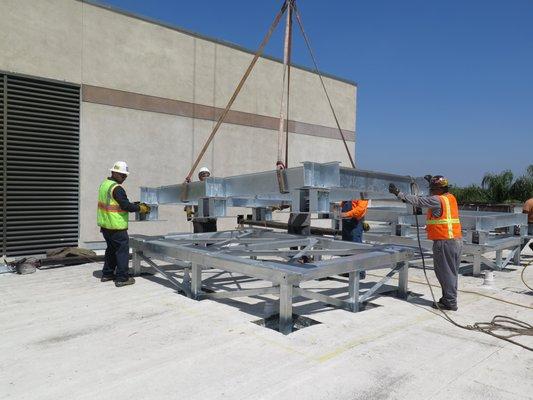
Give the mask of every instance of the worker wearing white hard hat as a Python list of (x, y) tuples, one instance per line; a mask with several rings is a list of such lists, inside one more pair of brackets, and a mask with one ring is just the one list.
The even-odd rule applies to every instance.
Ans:
[(198, 177), (200, 181), (204, 181), (205, 179), (211, 175), (211, 173), (209, 169), (207, 167), (203, 166), (204, 167), (201, 167), (198, 173)]
[(111, 176), (105, 179), (100, 186), (98, 196), (97, 223), (101, 230), (107, 245), (101, 280), (103, 282), (114, 280), (117, 287), (125, 286), (135, 283), (135, 280), (128, 275), (129, 263), (128, 213), (135, 212), (146, 214), (150, 212), (150, 207), (143, 203), (136, 204), (129, 201), (125, 191), (121, 185), (126, 179), (129, 174), (129, 170), (126, 162), (122, 161), (116, 161), (110, 170)]
[[(184, 210), (186, 213), (188, 221), (192, 221), (193, 225), (193, 233), (213, 232), (217, 231), (217, 218), (201, 217), (194, 217), (198, 212), (198, 206), (185, 206)], [(211, 171), (206, 167), (204, 166), (199, 169), (198, 175), (198, 179), (202, 182), (207, 178), (211, 176)]]
[(110, 170), (112, 173), (115, 172), (124, 175), (129, 175), (129, 171), (127, 163), (123, 161), (117, 161), (113, 166)]

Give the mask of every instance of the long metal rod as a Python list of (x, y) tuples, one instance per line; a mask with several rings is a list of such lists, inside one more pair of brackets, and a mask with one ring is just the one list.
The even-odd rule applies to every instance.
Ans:
[(251, 72), (262, 53), (272, 34), (279, 22), (287, 7), (287, 3), (284, 3), (281, 9), (276, 16), (268, 31), (244, 74), (227, 104), (224, 110), (220, 116), (205, 144), (194, 162), (186, 178), (186, 182), (190, 181), (190, 179), (214, 137), (227, 115), (230, 109)]
[(337, 307), (345, 309), (349, 309), (350, 307), (348, 302), (344, 300), (340, 299), (317, 292), (313, 292), (313, 291), (297, 287), (294, 287), (294, 295), (303, 297), (309, 299), (319, 301), (323, 303), (329, 304)]
[(279, 294), (279, 287), (275, 286), (276, 287), (270, 287), (250, 289), (236, 290), (229, 291), (225, 292), (205, 293), (200, 294), (199, 297), (201, 299), (223, 299), (236, 298), (257, 296), (261, 295), (270, 294)]
[(159, 273), (165, 277), (168, 281), (178, 289), (186, 293), (189, 298), (191, 295), (189, 288), (184, 285), (181, 284), (172, 277), (166, 273), (150, 259), (142, 254), (138, 253), (138, 256), (144, 260), (146, 262)]
[(295, 5), (293, 5), (294, 13), (295, 11), (297, 21), (303, 36), (305, 42), (311, 56), (314, 65), (315, 71), (319, 77), (322, 86), (325, 93), (327, 99), (338, 129), (342, 139), (351, 164), (353, 168), (356, 168), (354, 160), (351, 155), (343, 132), (333, 106), (325, 85), (323, 78), (321, 74), (313, 51), (311, 47), (309, 39), (304, 29), (300, 14), (297, 9)]
[(2, 131), (3, 141), (3, 164), (2, 185), (3, 191), (2, 198), (3, 196), (2, 207), (2, 241), (1, 252), (4, 256), (7, 252), (7, 155), (8, 133), (7, 135), (8, 127), (8, 114), (7, 109), (8, 87), (7, 83), (8, 79), (8, 74), (4, 75), (3, 90), (3, 127)]
[(387, 273), (385, 277), (384, 277), (361, 296), (359, 300), (362, 304), (364, 302), (368, 299), (379, 289), (387, 282), (392, 278), (392, 276), (402, 268), (403, 268), (403, 265), (399, 266), (397, 266)]

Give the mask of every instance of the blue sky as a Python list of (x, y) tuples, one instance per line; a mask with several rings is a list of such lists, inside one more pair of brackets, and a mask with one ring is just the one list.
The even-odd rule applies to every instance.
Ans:
[[(479, 183), (484, 173), (510, 169), (518, 176), (533, 160), (533, 0), (371, 0), (299, 0), (298, 5), (321, 70), (358, 82), (356, 159), (359, 168), (414, 175), (443, 174), (459, 185)], [(104, 0), (104, 4), (156, 19), (253, 49), (257, 47), (282, 0), (218, 0), (186, 1)], [(311, 62), (300, 36), (295, 35), (294, 63), (310, 66)], [(280, 57), (282, 53), (282, 32), (279, 28), (265, 52)]]

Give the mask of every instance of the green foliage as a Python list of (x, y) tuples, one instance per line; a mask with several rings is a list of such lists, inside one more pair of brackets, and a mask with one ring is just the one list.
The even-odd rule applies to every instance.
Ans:
[(533, 179), (533, 164), (532, 164), (527, 167), (526, 172), (529, 177)]
[(527, 167), (525, 174), (515, 179), (511, 170), (505, 170), (500, 173), (486, 173), (480, 186), (474, 184), (464, 187), (460, 187), (450, 186), (450, 192), (454, 194), (460, 203), (500, 203), (517, 201), (522, 202), (533, 197), (533, 163)]
[(533, 178), (525, 175), (520, 177), (515, 181), (511, 187), (510, 194), (510, 198), (515, 199), (519, 201), (524, 202), (528, 199), (533, 197)]
[(484, 203), (489, 202), (489, 199), (487, 191), (478, 185), (473, 184), (465, 187), (450, 186), (450, 191), (457, 199), (458, 203)]
[(482, 183), (482, 188), (486, 190), (488, 194), (490, 200), (494, 203), (502, 203), (510, 199), (510, 193), (511, 187), (513, 183), (513, 174), (510, 170), (506, 170), (498, 174), (487, 173), (483, 178)]

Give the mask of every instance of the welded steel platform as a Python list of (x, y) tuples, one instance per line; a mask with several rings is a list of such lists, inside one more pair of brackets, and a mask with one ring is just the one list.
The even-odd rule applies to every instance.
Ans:
[[(407, 293), (408, 263), (414, 256), (414, 250), (394, 245), (376, 245), (360, 244), (319, 237), (307, 237), (276, 232), (266, 229), (249, 228), (240, 230), (194, 234), (187, 233), (153, 237), (136, 235), (129, 238), (133, 254), (133, 268), (135, 276), (140, 274), (142, 261), (162, 274), (175, 286), (189, 297), (200, 300), (207, 298), (215, 299), (244, 297), (271, 294), (279, 296), (279, 331), (286, 334), (292, 331), (293, 299), (299, 297), (319, 301), (355, 312), (359, 311), (360, 305), (379, 293), (385, 283), (398, 272), (399, 278), (397, 295), (404, 298)], [(202, 270), (213, 269), (237, 273), (271, 283), (269, 287), (209, 293), (202, 289)], [(334, 297), (299, 287), (304, 282), (333, 276), (348, 273), (348, 284), (345, 298)], [(385, 268), (390, 270), (386, 276), (362, 294), (359, 284), (359, 272)], [(183, 277), (177, 278), (167, 273), (162, 266), (156, 264), (153, 260), (167, 261), (183, 269)]]

